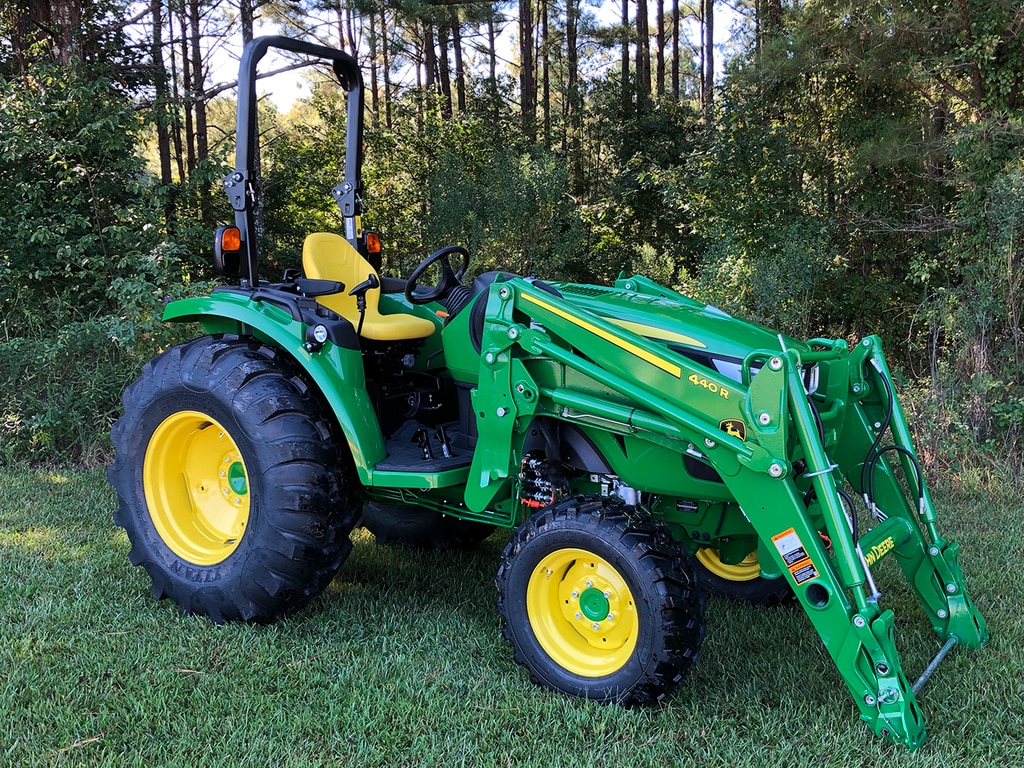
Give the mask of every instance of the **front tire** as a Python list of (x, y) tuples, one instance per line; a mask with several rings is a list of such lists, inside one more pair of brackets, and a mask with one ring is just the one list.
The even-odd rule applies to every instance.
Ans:
[(697, 659), (704, 632), (704, 604), (688, 557), (674, 545), (666, 528), (614, 498), (577, 497), (548, 506), (519, 526), (505, 549), (496, 580), (504, 636), (513, 644), (516, 661), (528, 668), (532, 681), (575, 696), (627, 705), (651, 703), (662, 698), (683, 679)]
[(123, 394), (124, 414), (110, 432), (117, 456), (107, 475), (120, 500), (113, 520), (125, 530), (131, 544), (130, 561), (149, 572), (154, 597), (173, 599), (184, 613), (207, 615), (216, 622), (235, 620), (269, 622), (300, 609), (326, 588), (352, 548), (349, 536), (357, 511), (351, 459), (341, 452), (319, 402), (286, 359), (254, 340), (230, 336), (205, 336), (170, 349), (151, 361)]

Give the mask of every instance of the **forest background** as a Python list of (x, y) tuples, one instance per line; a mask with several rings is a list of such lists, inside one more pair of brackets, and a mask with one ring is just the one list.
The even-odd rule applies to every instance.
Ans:
[[(432, 249), (455, 242), (471, 248), (474, 270), (502, 268), (558, 279), (608, 282), (621, 271), (640, 272), (717, 306), (799, 337), (882, 335), (917, 430), (919, 450), (934, 471), (954, 473), (964, 461), (1020, 482), (1024, 415), (1024, 10), (1019, 0), (761, 0), (479, 1), (463, 0), (96, 0), (0, 1), (0, 465), (28, 462), (102, 464), (109, 456), (108, 428), (119, 410), (119, 393), (153, 354), (192, 331), (159, 322), (164, 299), (210, 290), (212, 231), (232, 215), (218, 184), (233, 159), (234, 61), (254, 31), (277, 31), (348, 50), (359, 59), (367, 79), (366, 225), (382, 234), (386, 269), (400, 277)], [(329, 190), (342, 177), (344, 109), (325, 74), (282, 59), (271, 66), (306, 84), (288, 107), (262, 101), (267, 276), (297, 265), (303, 235), (340, 226)], [(730, 25), (728, 46), (714, 45), (716, 23)]]

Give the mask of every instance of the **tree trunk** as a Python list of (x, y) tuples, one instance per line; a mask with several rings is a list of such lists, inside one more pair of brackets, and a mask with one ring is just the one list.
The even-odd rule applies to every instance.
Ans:
[(673, 0), (672, 9), (672, 49), (671, 66), (672, 92), (673, 98), (677, 103), (680, 99), (681, 94), (680, 85), (680, 15), (679, 0)]
[(183, 3), (180, 13), (181, 38), (180, 42), (182, 59), (183, 109), (184, 114), (186, 170), (190, 178), (196, 167), (195, 135), (191, 105), (193, 100), (191, 89), (193, 80), (191, 70), (191, 62), (189, 48), (189, 33), (190, 27), (187, 15), (187, 10)]
[(549, 17), (547, 0), (539, 0), (539, 10), (541, 26), (541, 42), (540, 46), (541, 68), (541, 90), (543, 106), (543, 136), (545, 148), (551, 148), (551, 107), (550, 84), (549, 53)]
[(254, 13), (253, 0), (238, 0), (239, 4), (239, 17), (242, 35), (243, 45), (249, 43), (254, 38)]
[(647, 4), (647, 0), (637, 0), (636, 26), (637, 32), (636, 66), (637, 94), (637, 103), (639, 111), (649, 108), (651, 93), (651, 75), (650, 36)]
[(150, 6), (153, 25), (151, 45), (151, 56), (154, 69), (154, 84), (155, 92), (154, 113), (156, 125), (158, 155), (160, 168), (161, 184), (167, 197), (164, 206), (165, 229), (171, 231), (176, 217), (172, 185), (173, 181), (172, 172), (170, 138), (168, 127), (169, 119), (169, 92), (166, 69), (163, 60), (163, 34), (162, 4), (161, 0), (151, 0)]
[(448, 51), (448, 38), (449, 28), (442, 23), (438, 28), (438, 62), (440, 87), (439, 92), (442, 97), (442, 114), (450, 118), (452, 114), (452, 95), (450, 65)]
[(782, 0), (758, 0), (755, 15), (756, 50), (759, 52), (763, 50), (767, 41), (779, 31), (782, 25)]
[(584, 185), (584, 176), (581, 141), (582, 129), (582, 108), (579, 90), (578, 71), (578, 43), (577, 39), (578, 11), (577, 0), (566, 0), (566, 48), (567, 74), (567, 101), (566, 118), (568, 134), (568, 146), (566, 152), (570, 164), (569, 169), (570, 173), (569, 182), (570, 194), (580, 195)]
[(437, 81), (437, 57), (435, 47), (435, 39), (432, 24), (425, 21), (423, 33), (423, 59), (425, 74), (424, 87), (429, 90), (434, 87)]
[[(30, 6), (30, 13), (33, 23), (40, 19), (46, 25), (39, 28), (49, 37), (51, 57), (58, 63), (65, 66), (83, 63), (82, 16), (83, 4), (82, 0), (63, 0), (59, 2), (38, 3), (32, 0)], [(35, 6), (44, 4), (48, 7), (44, 10)]]
[(701, 101), (702, 107), (706, 112), (711, 109), (713, 100), (714, 76), (714, 0), (703, 0), (703, 55), (702, 70), (703, 76), (701, 92)]
[(5, 9), (12, 16), (11, 31), (11, 44), (15, 57), (18, 62), (19, 72), (22, 77), (26, 76), (31, 49), (43, 40), (43, 31), (52, 29), (50, 0), (31, 0), (21, 7)]
[(461, 24), (457, 13), (454, 9), (451, 14), (451, 22), (453, 57), (455, 73), (457, 108), (460, 113), (464, 113), (466, 109), (466, 98), (465, 75), (463, 57)]
[[(196, 163), (204, 162), (208, 155), (208, 132), (206, 108), (204, 64), (201, 49), (200, 14), (200, 0), (189, 0), (189, 16), (191, 37), (192, 69), (192, 82), (191, 89), (195, 120)], [(200, 219), (205, 222), (211, 219), (211, 204), (209, 190), (204, 186), (198, 186), (196, 192), (200, 210)]]
[(497, 71), (496, 32), (494, 22), (494, 11), (493, 6), (488, 17), (487, 24), (489, 75), (488, 91), (493, 111), (492, 118), (496, 126), (500, 116), (501, 102), (497, 86)]
[(354, 58), (359, 59), (359, 53), (360, 42), (356, 34), (355, 25), (355, 14), (352, 8), (351, 4), (346, 8), (345, 21), (347, 27), (350, 46), (349, 52)]
[(169, 89), (167, 79), (167, 72), (163, 62), (163, 33), (162, 0), (151, 0), (150, 6), (153, 24), (151, 44), (151, 55), (154, 72), (154, 82), (155, 94), (154, 111), (156, 118), (156, 125), (158, 152), (162, 185), (167, 186), (173, 183), (168, 125), (168, 117)]
[(532, 0), (519, 0), (519, 34), (521, 110), (523, 134), (529, 142), (534, 142), (536, 138), (537, 99), (534, 57), (534, 41), (535, 29)]
[(620, 72), (622, 93), (621, 94), (623, 118), (627, 117), (632, 112), (632, 102), (629, 83), (629, 32), (630, 28), (629, 19), (629, 0), (621, 0), (621, 31), (622, 29)]
[(336, 16), (336, 26), (338, 37), (338, 48), (342, 50), (346, 49), (348, 44), (347, 39), (346, 28), (344, 20), (344, 13), (343, 0), (336, 0), (335, 4), (333, 8)]
[(664, 97), (665, 89), (665, 63), (664, 4), (664, 0), (656, 0), (656, 92), (659, 100)]
[(384, 86), (383, 95), (384, 99), (385, 119), (385, 124), (389, 129), (392, 127), (391, 106), (390, 60), (389, 41), (387, 34), (388, 29), (386, 15), (386, 10), (382, 5), (381, 10), (381, 37), (382, 53), (383, 57), (382, 62)]
[(197, 161), (203, 161), (208, 156), (208, 133), (206, 109), (204, 64), (201, 48), (200, 15), (200, 5), (199, 0), (190, 0), (189, 4), (192, 63), (192, 82), (191, 89), (193, 93), (195, 114), (196, 143)]
[[(184, 161), (184, 151), (182, 135), (181, 109), (172, 109), (170, 113), (170, 128), (178, 179), (183, 180), (186, 176)], [(180, 94), (177, 61), (178, 52), (174, 44), (174, 27), (175, 13), (168, 11), (168, 29), (170, 61), (170, 83), (172, 104), (180, 105), (184, 102)]]
[(376, 15), (371, 13), (369, 17), (369, 43), (370, 53), (369, 57), (370, 71), (370, 108), (371, 126), (375, 128), (379, 127), (379, 111), (378, 74), (378, 40), (376, 28)]

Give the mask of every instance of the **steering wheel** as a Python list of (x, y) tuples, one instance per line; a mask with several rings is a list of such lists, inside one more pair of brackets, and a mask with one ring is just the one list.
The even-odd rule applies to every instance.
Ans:
[[(469, 261), (469, 253), (467, 249), (458, 245), (451, 245), (438, 250), (431, 254), (416, 267), (407, 279), (405, 290), (405, 297), (411, 304), (420, 305), (429, 303), (443, 299), (451, 290), (461, 284), (461, 279), (466, 271)], [(416, 292), (418, 280), (430, 266), (440, 261), (442, 273), (440, 280), (436, 286), (423, 292)], [(453, 270), (449, 258), (450, 254), (459, 254), (463, 257), (461, 265), (457, 271)]]

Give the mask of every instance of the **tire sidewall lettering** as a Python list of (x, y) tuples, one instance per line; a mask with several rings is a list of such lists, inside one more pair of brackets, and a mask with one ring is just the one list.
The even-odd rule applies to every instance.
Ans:
[[(238, 426), (230, 413), (203, 394), (186, 391), (172, 392), (153, 400), (145, 409), (132, 440), (138, 443), (134, 446), (144, 457), (149, 442), (158, 426), (172, 414), (186, 409), (206, 414), (230, 431), (245, 464), (250, 486), (250, 501), (249, 524), (236, 550), (215, 566), (206, 566), (188, 562), (172, 551), (158, 534), (148, 514), (141, 533), (151, 553), (176, 575), (191, 583), (209, 583), (222, 579), (223, 565), (244, 554), (248, 548), (249, 532), (257, 527), (261, 511), (260, 502), (262, 494), (257, 481), (261, 474), (248, 437)], [(134, 486), (140, 508), (147, 508), (142, 470), (143, 462), (138, 463), (139, 470), (134, 479)]]
[(209, 584), (221, 581), (223, 573), (222, 566), (201, 566), (184, 561), (179, 558), (175, 558), (168, 563), (168, 569), (184, 580), (193, 583)]

